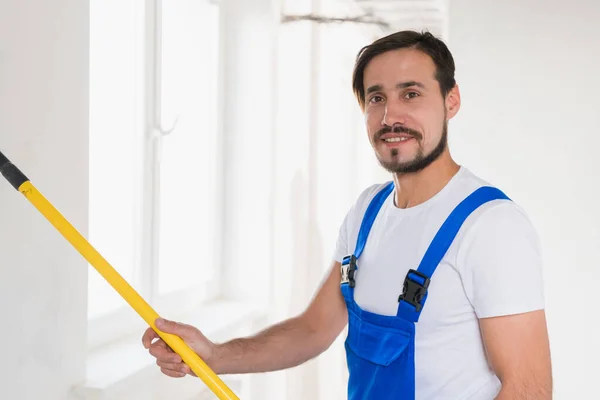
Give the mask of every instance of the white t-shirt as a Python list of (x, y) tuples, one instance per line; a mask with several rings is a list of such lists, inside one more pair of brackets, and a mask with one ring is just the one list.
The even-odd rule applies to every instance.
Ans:
[[(521, 208), (512, 201), (495, 200), (480, 207), (466, 220), (448, 251), (432, 277), (426, 302), (416, 326), (415, 361), (416, 375), (416, 400), (494, 399), (500, 389), (500, 382), (488, 364), (477, 319), (527, 312), (544, 308), (544, 300), (540, 246), (537, 233)], [(395, 193), (390, 194), (383, 205), (372, 228), (364, 251), (357, 263), (355, 301), (364, 310), (383, 315), (396, 315), (400, 295), (405, 277), (409, 269), (416, 269), (438, 229), (455, 207), (478, 187), (489, 185), (462, 166), (459, 171), (439, 193), (424, 203), (403, 210), (394, 205)], [(340, 230), (334, 259), (341, 262), (344, 256), (354, 252), (359, 229), (366, 209), (372, 199), (386, 184), (378, 184), (370, 187), (363, 192), (347, 215)]]

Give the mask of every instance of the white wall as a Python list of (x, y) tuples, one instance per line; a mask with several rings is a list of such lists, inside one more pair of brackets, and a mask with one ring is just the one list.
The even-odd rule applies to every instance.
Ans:
[[(1, 0), (0, 5), (0, 131), (0, 150), (16, 164), (57, 208), (83, 233), (87, 231), (87, 187), (88, 69), (88, 3), (75, 0), (56, 0), (51, 2)], [(84, 377), (87, 264), (22, 195), (17, 192), (2, 178), (0, 182), (0, 314), (3, 318), (0, 341), (3, 345), (3, 358), (0, 368), (1, 398), (25, 400), (44, 399), (66, 399), (71, 386)]]
[(597, 68), (600, 61), (600, 3), (594, 0), (580, 1), (537, 0), (533, 1), (455, 0), (450, 2), (449, 44), (457, 64), (457, 79), (462, 92), (463, 107), (450, 128), (452, 149), (459, 161), (503, 189), (526, 209), (540, 233), (544, 252), (547, 310), (555, 376), (555, 399), (593, 398), (597, 393), (598, 360), (600, 356), (600, 331), (597, 290), (600, 280), (597, 250), (600, 244), (599, 173), (600, 79)]
[[(598, 369), (592, 362), (600, 358), (600, 328), (593, 304), (599, 304), (594, 291), (600, 281), (600, 270), (593, 250), (600, 242), (597, 179), (600, 163), (594, 152), (600, 145), (596, 131), (600, 123), (600, 79), (595, 73), (600, 56), (598, 19), (600, 6), (592, 0), (566, 3), (555, 1), (456, 1), (451, 2), (450, 45), (457, 62), (457, 75), (463, 94), (463, 108), (451, 125), (451, 146), (459, 161), (505, 190), (528, 210), (541, 235), (544, 248), (548, 312), (558, 399), (591, 398)], [(376, 162), (368, 158), (369, 144), (357, 129), (349, 143), (344, 135), (350, 128), (345, 112), (353, 101), (350, 97), (332, 106), (329, 102), (336, 97), (325, 92), (350, 83), (348, 73), (324, 58), (336, 48), (330, 30), (338, 28), (276, 27), (283, 0), (224, 1), (224, 67), (221, 78), (224, 96), (221, 133), (226, 155), (238, 161), (224, 165), (226, 221), (222, 237), (226, 240), (223, 288), (227, 294), (271, 301), (270, 322), (292, 315), (304, 307), (325, 269), (339, 221), (358, 190), (376, 177)], [(0, 2), (0, 148), (84, 234), (87, 229), (87, 104), (88, 10), (86, 2), (55, 0), (49, 5), (29, 0)], [(0, 372), (1, 398), (65, 400), (71, 387), (83, 379), (85, 355), (87, 264), (20, 194), (1, 178), (0, 183), (0, 314), (5, 320), (0, 336), (5, 352)], [(318, 361), (293, 371), (257, 376), (253, 383), (257, 392), (287, 398), (293, 390), (304, 389), (298, 395), (334, 398), (345, 391), (341, 346), (336, 346)], [(302, 75), (278, 89), (273, 85), (287, 76), (274, 65), (286, 37), (294, 29), (306, 32), (306, 39), (285, 65), (290, 68), (296, 63)], [(360, 169), (358, 181), (343, 175), (355, 156), (375, 169)], [(274, 192), (252, 192), (255, 180), (274, 187)], [(295, 90), (301, 88), (295, 107), (287, 99)], [(337, 70), (339, 82), (327, 78)], [(258, 51), (249, 51), (252, 44), (261, 44)], [(340, 146), (340, 153), (328, 153), (334, 146)], [(302, 13), (302, 7), (285, 11)], [(334, 168), (320, 168), (332, 161)], [(350, 50), (343, 57), (354, 57)]]
[(223, 258), (224, 277), (222, 283), (223, 289), (230, 297), (251, 299), (264, 302), (268, 301), (271, 258), (271, 229), (272, 191), (257, 188), (269, 188), (274, 175), (272, 150), (273, 139), (275, 35), (279, 10), (277, 0), (253, 0), (249, 1), (225, 0), (220, 3), (221, 23), (222, 68), (220, 78), (221, 98), (219, 140), (223, 141), (223, 191), (224, 195)]

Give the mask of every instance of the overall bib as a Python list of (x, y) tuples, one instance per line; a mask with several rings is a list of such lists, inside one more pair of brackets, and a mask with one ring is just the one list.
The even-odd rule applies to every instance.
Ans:
[(387, 316), (375, 314), (361, 309), (354, 300), (355, 274), (358, 268), (357, 262), (365, 247), (370, 230), (382, 205), (394, 188), (392, 181), (373, 198), (366, 211), (361, 224), (354, 253), (343, 258), (341, 289), (348, 309), (349, 327), (345, 344), (347, 363), (349, 371), (348, 400), (415, 400), (415, 324), (418, 320), (428, 295), (427, 289), (432, 275), (453, 241), (463, 223), (471, 213), (484, 203), (499, 199), (511, 200), (497, 188), (487, 186), (477, 189), (456, 207), (439, 229), (416, 270), (410, 269), (404, 281), (402, 293), (398, 299), (399, 303), (396, 316)]

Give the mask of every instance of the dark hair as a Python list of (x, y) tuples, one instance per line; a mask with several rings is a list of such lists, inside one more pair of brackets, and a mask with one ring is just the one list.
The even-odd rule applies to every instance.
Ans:
[(439, 83), (441, 92), (444, 98), (455, 85), (455, 77), (454, 79), (455, 67), (454, 60), (450, 51), (443, 41), (437, 38), (429, 32), (420, 33), (415, 31), (405, 30), (388, 35), (377, 40), (371, 44), (362, 48), (358, 53), (353, 73), (353, 90), (361, 107), (364, 108), (365, 104), (364, 75), (364, 71), (369, 62), (378, 55), (393, 50), (407, 48), (413, 48), (421, 51), (430, 56), (436, 67), (436, 74), (435, 78)]

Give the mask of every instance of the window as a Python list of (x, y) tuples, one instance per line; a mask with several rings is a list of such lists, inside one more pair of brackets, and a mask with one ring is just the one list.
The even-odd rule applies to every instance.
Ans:
[(161, 223), (159, 253), (158, 294), (165, 295), (184, 288), (191, 282), (196, 283), (211, 277), (215, 270), (204, 267), (215, 265), (215, 250), (213, 241), (215, 225), (216, 193), (216, 118), (217, 110), (216, 81), (218, 61), (218, 14), (216, 6), (198, 0), (179, 0), (162, 2), (162, 36), (160, 64), (161, 77), (160, 94), (160, 121), (169, 123), (173, 120), (174, 131), (163, 139), (160, 169), (159, 213)]
[[(90, 189), (89, 238), (91, 243), (159, 314), (182, 303), (191, 307), (216, 295), (219, 245), (214, 239), (217, 235), (219, 194), (217, 184), (219, 154), (216, 133), (219, 12), (217, 5), (207, 0), (140, 1), (136, 0), (91, 0), (90, 5), (90, 136), (89, 147)], [(95, 346), (125, 334), (127, 327), (137, 329), (142, 325), (130, 324), (135, 313), (102, 277), (90, 265), (88, 289), (89, 344)]]

